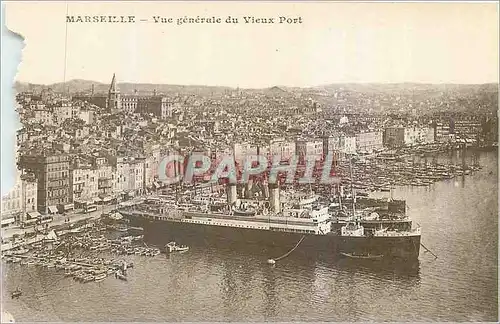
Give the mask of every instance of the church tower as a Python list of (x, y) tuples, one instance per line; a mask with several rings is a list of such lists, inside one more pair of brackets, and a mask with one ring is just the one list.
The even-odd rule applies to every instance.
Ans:
[(121, 103), (120, 92), (117, 86), (115, 74), (113, 74), (113, 76), (110, 87), (108, 93), (108, 109), (111, 113), (115, 113), (121, 110)]

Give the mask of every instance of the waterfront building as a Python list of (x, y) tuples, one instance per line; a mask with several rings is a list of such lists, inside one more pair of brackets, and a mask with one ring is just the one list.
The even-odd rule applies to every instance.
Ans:
[(383, 142), (384, 146), (391, 148), (395, 148), (404, 146), (405, 144), (405, 128), (403, 127), (387, 127), (384, 131), (384, 137)]
[(56, 213), (58, 204), (63, 206), (72, 204), (72, 189), (70, 179), (69, 156), (63, 152), (58, 151), (54, 149), (33, 149), (32, 151), (20, 156), (19, 167), (34, 174), (37, 180), (37, 208), (40, 213)]
[(98, 200), (99, 189), (98, 184), (98, 170), (89, 163), (82, 162), (78, 159), (73, 162), (73, 164), (71, 167), (71, 179), (73, 199), (76, 208), (80, 208), (80, 206), (86, 203), (91, 204)]
[(146, 143), (144, 148), (144, 152), (146, 157), (144, 163), (144, 189), (155, 189), (158, 187), (158, 183), (155, 181), (158, 177), (158, 170), (159, 164), (162, 158), (161, 149), (160, 144), (152, 144)]
[(311, 140), (300, 139), (296, 140), (296, 153), (298, 156), (305, 157), (310, 157), (314, 156), (318, 158), (319, 160), (323, 155), (323, 146), (324, 144), (322, 140)]
[(340, 146), (341, 156), (345, 158), (345, 157), (349, 155), (356, 154), (357, 150), (356, 141), (356, 137), (351, 135), (341, 135), (340, 138)]
[(274, 138), (269, 141), (269, 155), (273, 157), (275, 156), (279, 156), (282, 160), (288, 160), (293, 156), (296, 154), (296, 144), (283, 138)]
[(21, 174), (21, 170), (16, 170), (16, 175), (15, 184), (8, 194), (2, 197), (2, 219), (1, 223), (2, 227), (15, 223), (23, 222), (27, 218), (27, 214), (32, 214), (37, 211), (37, 182), (33, 174)]
[(422, 126), (424, 127), (420, 127), (418, 132), (417, 137), (419, 143), (428, 144), (434, 143), (435, 141), (434, 131), (432, 127), (426, 126)]
[(120, 194), (128, 194), (132, 196), (137, 195), (143, 194), (145, 185), (144, 180), (144, 170), (145, 160), (144, 158), (124, 157), (117, 157), (116, 162), (116, 166), (115, 177), (113, 183), (113, 188), (115, 193)]
[(383, 133), (380, 131), (362, 131), (355, 134), (356, 140), (356, 148), (357, 152), (362, 153), (371, 153), (375, 151), (383, 148)]
[(454, 133), (453, 135), (450, 126), (450, 122), (449, 120), (447, 121), (439, 121), (435, 123), (434, 130), (434, 134), (435, 140), (442, 143), (445, 142), (449, 142), (453, 141), (454, 137)]
[(252, 145), (248, 143), (235, 143), (233, 146), (233, 152), (235, 161), (242, 164), (246, 156), (251, 155), (257, 155), (259, 150), (257, 146), (256, 145)]
[(384, 146), (391, 148), (395, 148), (405, 146), (412, 146), (422, 144), (428, 144), (434, 142), (434, 130), (430, 127), (425, 127), (411, 126), (407, 127), (398, 126), (394, 127), (387, 127), (384, 131)]
[(342, 152), (341, 145), (341, 141), (342, 135), (340, 134), (333, 134), (335, 135), (325, 136), (323, 139), (323, 153), (326, 157), (327, 156), (331, 154), (333, 155), (333, 160), (336, 161), (340, 161), (344, 159), (344, 155), (346, 155)]
[(96, 157), (93, 162), (93, 163), (97, 169), (98, 183), (98, 196), (108, 200), (109, 196), (114, 198), (113, 185), (113, 170), (112, 166), (108, 162), (108, 160), (104, 157)]
[(476, 141), (482, 132), (482, 126), (481, 122), (477, 116), (467, 116), (459, 118), (453, 120), (453, 130), (456, 137), (458, 137), (473, 141)]

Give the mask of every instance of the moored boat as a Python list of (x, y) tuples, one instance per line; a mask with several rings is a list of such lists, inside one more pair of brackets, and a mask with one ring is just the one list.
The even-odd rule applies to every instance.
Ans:
[(22, 292), (18, 287), (16, 290), (11, 293), (11, 297), (14, 299), (15, 298), (20, 298), (18, 297), (22, 296)]
[(189, 250), (189, 247), (187, 246), (182, 245), (180, 246), (175, 242), (169, 242), (165, 247), (165, 249), (167, 253), (180, 252), (184, 252)]
[(120, 271), (116, 271), (115, 273), (115, 277), (121, 280), (126, 281), (127, 281), (127, 277), (122, 273)]
[[(279, 185), (269, 183), (266, 192), (261, 199), (245, 199), (246, 206), (238, 206), (238, 211), (255, 207), (256, 215), (243, 215), (234, 212), (238, 199), (237, 189), (235, 185), (227, 184), (227, 203), (226, 208), (216, 212), (200, 211), (194, 208), (175, 208), (166, 214), (164, 205), (137, 205), (132, 208), (123, 208), (119, 212), (130, 220), (132, 224), (145, 227), (145, 233), (152, 232), (172, 239), (181, 238), (185, 242), (215, 245), (221, 241), (245, 245), (256, 244), (273, 248), (285, 248), (297, 244), (297, 250), (305, 254), (338, 255), (342, 253), (353, 256), (361, 255), (365, 253), (369, 256), (413, 260), (418, 258), (420, 245), (420, 230), (411, 230), (412, 222), (405, 215), (405, 204), (391, 199), (380, 200), (365, 220), (355, 209), (355, 205), (368, 198), (357, 199), (354, 191), (353, 174), (349, 178), (351, 189), (349, 194), (339, 190), (339, 204), (331, 204), (331, 194), (320, 197), (313, 195), (314, 199), (302, 199), (292, 191), (281, 194)], [(379, 177), (378, 184), (360, 178), (359, 182), (366, 186), (391, 189), (390, 177)], [(189, 247), (180, 247), (173, 241), (165, 245), (165, 253), (188, 251)], [(409, 181), (415, 185), (426, 186), (429, 182), (421, 179)], [(387, 227), (390, 231), (383, 233), (374, 233), (378, 226)], [(353, 205), (352, 212), (344, 205), (348, 201)], [(342, 214), (348, 214), (347, 219), (340, 219)], [(385, 210), (379, 205), (386, 205)], [(369, 203), (367, 207), (374, 206)]]

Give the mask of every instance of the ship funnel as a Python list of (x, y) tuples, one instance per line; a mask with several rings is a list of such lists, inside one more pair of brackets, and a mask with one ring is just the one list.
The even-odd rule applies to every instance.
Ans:
[(267, 185), (263, 185), (263, 197), (267, 199), (268, 197), (269, 199), (269, 187)]
[(278, 184), (271, 184), (271, 182), (268, 186), (269, 190), (269, 198), (270, 210), (275, 213), (279, 213), (281, 211), (280, 196), (280, 190)]
[(243, 197), (248, 198), (246, 199), (252, 198), (253, 188), (253, 180), (251, 179), (249, 179), (245, 186), (245, 196)]
[(263, 198), (268, 199), (269, 197), (269, 189), (268, 182), (265, 178), (260, 184), (261, 192)]
[(236, 184), (230, 183), (229, 182), (226, 186), (227, 197), (227, 201), (229, 205), (231, 205), (235, 203), (237, 199), (237, 188)]

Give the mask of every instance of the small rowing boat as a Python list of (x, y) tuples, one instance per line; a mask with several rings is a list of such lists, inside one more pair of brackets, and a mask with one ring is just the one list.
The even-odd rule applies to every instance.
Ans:
[(182, 245), (180, 246), (175, 242), (169, 242), (165, 247), (165, 249), (166, 253), (181, 252), (185, 252), (189, 250), (189, 247), (187, 246)]

